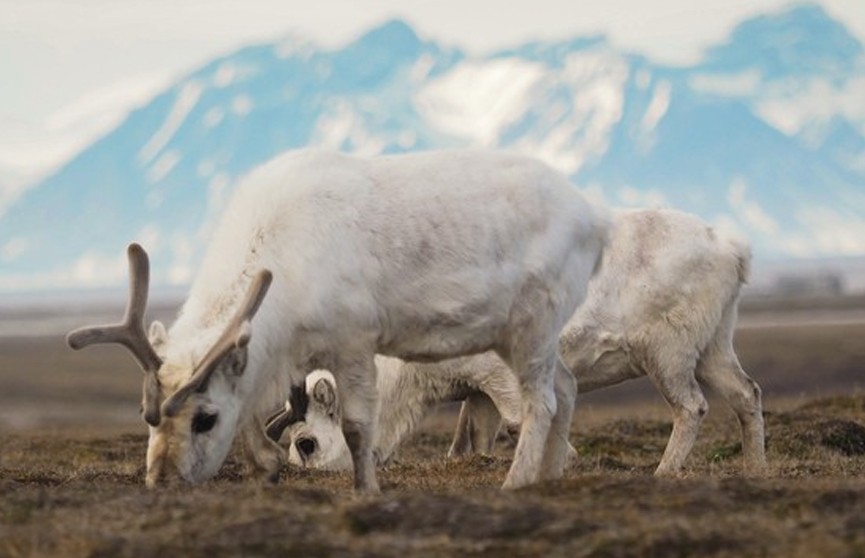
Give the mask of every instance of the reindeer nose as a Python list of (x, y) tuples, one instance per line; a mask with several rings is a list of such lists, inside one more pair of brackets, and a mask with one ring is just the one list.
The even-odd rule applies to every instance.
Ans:
[(309, 438), (306, 437), (296, 440), (295, 445), (302, 458), (304, 459), (308, 458), (311, 454), (315, 452), (317, 444), (314, 438)]

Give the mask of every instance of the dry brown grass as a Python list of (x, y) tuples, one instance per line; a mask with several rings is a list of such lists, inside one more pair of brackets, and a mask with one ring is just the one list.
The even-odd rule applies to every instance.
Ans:
[(361, 498), (351, 493), (349, 475), (286, 469), (278, 486), (251, 482), (233, 456), (217, 479), (199, 487), (173, 486), (150, 491), (142, 487), (146, 433), (137, 416), (140, 377), (124, 351), (110, 348), (70, 354), (57, 338), (0, 342), (0, 556), (435, 556), (459, 554), (473, 556), (865, 556), (865, 393), (862, 389), (865, 325), (742, 330), (736, 340), (744, 365), (764, 387), (770, 473), (764, 478), (741, 478), (738, 428), (731, 414), (716, 399), (682, 479), (652, 478), (671, 427), (669, 413), (645, 381), (581, 397), (571, 440), (581, 453), (564, 479), (512, 492), (498, 490), (510, 463), (510, 448), (502, 440), (495, 455), (451, 463), (443, 458), (454, 419), (452, 407), (432, 417), (403, 448), (397, 461), (379, 472), (384, 494)]
[(669, 421), (622, 419), (585, 428), (572, 439), (581, 454), (564, 479), (513, 492), (498, 490), (509, 466), (509, 447), (502, 441), (495, 456), (452, 462), (441, 458), (449, 438), (450, 416), (439, 415), (405, 445), (397, 462), (380, 471), (384, 494), (373, 498), (351, 495), (349, 475), (286, 468), (276, 487), (248, 480), (233, 457), (216, 480), (199, 487), (173, 486), (151, 491), (143, 489), (144, 434), (63, 437), (53, 434), (4, 436), (0, 451), (0, 556), (117, 556), (438, 555), (455, 553), (484, 556), (574, 555), (579, 556), (856, 556), (865, 552), (865, 395), (811, 401), (795, 410), (768, 414), (770, 474), (765, 478), (744, 479), (739, 476), (739, 448), (734, 424), (722, 419), (709, 421), (681, 479), (657, 479), (651, 476), (670, 429)]

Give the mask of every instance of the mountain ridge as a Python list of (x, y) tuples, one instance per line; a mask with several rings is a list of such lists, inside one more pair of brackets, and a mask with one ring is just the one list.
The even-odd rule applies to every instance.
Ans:
[[(661, 66), (642, 56), (618, 51), (601, 35), (549, 42), (532, 42), (478, 57), (422, 39), (405, 21), (388, 20), (342, 48), (327, 50), (297, 39), (248, 46), (212, 59), (179, 79), (35, 187), (25, 192), (0, 219), (0, 290), (115, 285), (125, 280), (124, 244), (136, 239), (146, 244), (154, 260), (154, 282), (181, 285), (190, 281), (215, 217), (239, 177), (282, 150), (314, 145), (363, 154), (392, 153), (447, 147), (476, 146), (520, 151), (548, 161), (594, 197), (615, 206), (670, 205), (694, 212), (718, 227), (735, 229), (752, 239), (758, 258), (856, 256), (865, 252), (865, 103), (855, 101), (860, 91), (865, 95), (865, 55), (861, 44), (819, 7), (806, 5), (742, 21), (724, 42), (707, 50), (703, 62), (687, 67)], [(808, 49), (819, 54), (803, 59), (798, 53)], [(824, 97), (833, 102), (829, 111), (820, 102)]]

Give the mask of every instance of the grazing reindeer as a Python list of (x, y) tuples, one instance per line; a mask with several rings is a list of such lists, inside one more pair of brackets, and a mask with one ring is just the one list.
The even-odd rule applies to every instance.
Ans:
[[(397, 358), (376, 356), (377, 382), (380, 399), (374, 454), (376, 464), (383, 464), (391, 457), (399, 443), (440, 403), (447, 401), (461, 401), (470, 395), (490, 393), (495, 395), (507, 423), (518, 425), (520, 420), (520, 400), (517, 382), (504, 363), (490, 352), (479, 356), (450, 359), (436, 363), (407, 363)], [(284, 436), (288, 441), (289, 462), (302, 467), (335, 470), (351, 470), (350, 452), (341, 431), (341, 403), (333, 376), (327, 370), (316, 370), (307, 377), (304, 385), (294, 388), (284, 410), (268, 420), (267, 435), (277, 443)], [(492, 423), (483, 431), (492, 430), (493, 436), (499, 428), (499, 415), (495, 408), (490, 415)]]
[[(745, 243), (723, 238), (695, 217), (669, 210), (622, 211), (616, 218), (599, 273), (590, 281), (587, 299), (567, 324), (560, 338), (560, 355), (576, 377), (581, 394), (640, 376), (648, 376), (672, 408), (674, 428), (656, 474), (667, 475), (679, 472), (692, 447), (707, 405), (699, 384), (713, 389), (731, 405), (741, 424), (745, 470), (757, 474), (765, 468), (764, 435), (760, 388), (742, 371), (732, 345), (740, 287), (746, 278), (751, 252)], [(501, 416), (511, 425), (519, 421), (519, 387), (500, 359), (491, 353), (430, 364), (402, 363), (394, 358), (379, 361), (380, 414), (376, 450), (379, 460), (386, 460), (399, 442), (437, 402), (466, 398), (449, 456), (491, 451)], [(287, 422), (291, 462), (311, 467), (344, 469), (348, 455), (344, 440), (333, 434), (339, 410), (338, 399), (324, 377), (307, 385), (309, 408)], [(277, 440), (283, 431), (272, 427), (268, 435)]]
[(146, 267), (143, 249), (132, 247), (132, 299), (125, 324), (112, 328), (89, 328), (69, 335), (73, 348), (99, 342), (119, 342), (130, 348), (145, 371), (144, 410), (150, 429), (146, 483), (154, 486), (164, 471), (175, 470), (187, 481), (200, 482), (217, 473), (239, 428), (253, 453), (275, 470), (278, 453), (256, 421), (269, 398), (317, 367), (331, 370), (342, 397), (342, 429), (352, 457), (356, 490), (378, 491), (372, 452), (377, 399), (373, 358), (376, 352), (405, 359), (430, 361), (493, 350), (511, 367), (522, 393), (520, 443), (503, 487), (511, 488), (562, 475), (576, 388), (573, 378), (557, 359), (557, 335), (583, 297), (605, 243), (608, 224), (561, 175), (541, 163), (517, 156), (476, 151), (427, 153), (366, 159), (316, 151), (287, 153), (255, 170), (239, 187), (227, 207), (179, 317), (168, 332), (157, 322), (146, 339), (141, 322), (147, 287), (134, 269)]

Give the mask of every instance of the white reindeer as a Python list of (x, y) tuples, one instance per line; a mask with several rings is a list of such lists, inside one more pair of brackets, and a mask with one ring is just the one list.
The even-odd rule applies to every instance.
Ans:
[(582, 298), (606, 240), (607, 223), (561, 175), (541, 163), (518, 156), (477, 151), (427, 153), (366, 159), (315, 151), (286, 153), (256, 170), (240, 185), (227, 208), (179, 316), (168, 333), (157, 323), (146, 339), (141, 321), (146, 301), (146, 256), (140, 247), (131, 246), (132, 280), (130, 311), (123, 324), (74, 332), (68, 338), (73, 348), (99, 342), (121, 342), (130, 348), (145, 371), (144, 411), (150, 428), (146, 484), (155, 485), (165, 471), (176, 470), (185, 480), (198, 483), (217, 473), (239, 428), (256, 460), (272, 472), (278, 468), (279, 452), (256, 419), (291, 382), (296, 383), (313, 368), (331, 369), (342, 399), (342, 429), (352, 457), (356, 490), (378, 491), (372, 452), (376, 398), (374, 355), (380, 353), (410, 360), (433, 360), (495, 350), (514, 371), (522, 394), (520, 442), (504, 487), (511, 488), (562, 475), (576, 387), (573, 378), (557, 360), (557, 335)]
[[(450, 359), (436, 363), (407, 363), (399, 359), (380, 355), (375, 358), (380, 405), (377, 413), (378, 427), (374, 444), (374, 457), (377, 464), (382, 464), (390, 458), (401, 441), (439, 404), (445, 401), (461, 401), (471, 396), (493, 393), (508, 425), (518, 425), (521, 420), (519, 386), (505, 364), (491, 353), (476, 356)], [(268, 420), (267, 435), (276, 441), (285, 436), (288, 441), (289, 462), (298, 466), (331, 470), (350, 470), (352, 465), (350, 452), (341, 431), (341, 403), (333, 376), (327, 370), (316, 370), (307, 377), (301, 389), (295, 389), (284, 410)], [(491, 419), (482, 434), (496, 435), (501, 419), (494, 406), (492, 412), (476, 418)]]
[[(760, 388), (741, 369), (732, 344), (740, 288), (747, 276), (751, 252), (743, 242), (723, 237), (695, 217), (669, 210), (624, 211), (617, 215), (599, 273), (590, 281), (588, 298), (567, 324), (559, 341), (562, 358), (575, 375), (581, 394), (640, 376), (648, 376), (672, 408), (674, 428), (656, 474), (665, 476), (679, 472), (694, 443), (707, 404), (700, 388), (701, 383), (718, 392), (733, 408), (741, 425), (745, 471), (758, 474), (765, 466), (764, 436)], [(489, 353), (432, 364), (402, 363), (395, 359), (378, 360), (381, 404), (376, 452), (381, 461), (386, 460), (399, 442), (437, 402), (466, 398), (449, 456), (491, 451), (501, 415), (511, 425), (519, 421), (519, 388), (501, 360)], [(326, 375), (308, 383), (309, 405), (305, 412), (295, 412), (291, 421), (272, 425), (269, 434), (277, 440), (286, 426), (292, 463), (323, 468), (345, 468), (349, 462), (345, 442), (334, 432), (339, 411), (338, 400)]]

